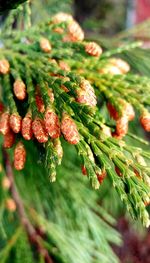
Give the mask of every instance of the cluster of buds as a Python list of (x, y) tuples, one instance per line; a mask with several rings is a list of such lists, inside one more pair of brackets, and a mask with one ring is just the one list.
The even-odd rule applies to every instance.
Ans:
[(97, 43), (93, 42), (90, 42), (85, 45), (85, 50), (89, 55), (97, 57), (101, 57), (100, 56), (102, 53), (102, 49)]
[(126, 135), (128, 131), (128, 122), (134, 119), (135, 115), (134, 109), (133, 108), (131, 104), (121, 99), (120, 98), (118, 102), (121, 106), (122, 104), (122, 113), (120, 117), (119, 114), (114, 106), (109, 102), (107, 104), (107, 108), (111, 117), (115, 120), (116, 120), (116, 130), (113, 136), (119, 139), (120, 139)]
[[(63, 38), (63, 41), (73, 41), (71, 42), (83, 41), (84, 37), (84, 33), (81, 27), (80, 26), (73, 18), (70, 14), (62, 13), (63, 12), (56, 14), (53, 18), (52, 22), (55, 24), (58, 24), (62, 22), (68, 22), (68, 31), (67, 35)], [(54, 32), (63, 32), (57, 29), (59, 28), (55, 28), (58, 30)]]
[(4, 143), (7, 147), (5, 148), (10, 148), (12, 145), (13, 144), (15, 135), (13, 134), (19, 133), (21, 129), (21, 117), (16, 113), (14, 113), (10, 115), (9, 112), (5, 111), (7, 112), (3, 112), (0, 117), (0, 134), (1, 132), (4, 136)]
[(129, 72), (130, 68), (129, 64), (125, 61), (119, 58), (111, 58), (113, 59), (109, 59), (107, 65), (103, 68), (99, 70), (100, 73), (105, 74), (117, 75), (122, 74), (127, 74), (125, 73)]
[(90, 84), (89, 81), (85, 80), (82, 80), (80, 84), (80, 88), (78, 89), (77, 90), (77, 102), (88, 105), (88, 106), (95, 107), (97, 103), (96, 96), (93, 88)]

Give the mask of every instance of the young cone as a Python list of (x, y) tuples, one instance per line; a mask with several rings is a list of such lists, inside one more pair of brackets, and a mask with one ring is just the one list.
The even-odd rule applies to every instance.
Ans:
[(1, 114), (0, 119), (0, 132), (4, 135), (5, 135), (9, 132), (10, 128), (9, 120), (10, 118), (10, 114), (7, 112), (5, 112)]
[(20, 116), (16, 113), (14, 113), (10, 115), (9, 123), (11, 128), (12, 129), (14, 133), (19, 133), (21, 129), (21, 120), (22, 122), (21, 116)]
[(0, 62), (0, 74), (7, 74), (9, 72), (10, 68), (9, 62), (5, 59), (1, 59)]
[(25, 140), (31, 140), (33, 132), (32, 129), (32, 116), (30, 112), (28, 112), (25, 117), (24, 117), (22, 121), (22, 125), (21, 129), (22, 135)]
[(97, 43), (93, 42), (90, 42), (85, 45), (85, 50), (88, 54), (92, 56), (99, 57), (102, 53), (102, 49), (101, 48)]
[(16, 170), (22, 170), (24, 167), (26, 159), (26, 151), (24, 146), (22, 142), (18, 142), (15, 148), (14, 153), (14, 166)]
[(13, 89), (14, 93), (18, 100), (24, 100), (26, 97), (26, 87), (24, 83), (21, 79), (16, 79), (13, 85)]
[(81, 41), (85, 40), (84, 39), (84, 33), (80, 26), (79, 25), (76, 21), (72, 21), (69, 25), (68, 27), (69, 35), (70, 40), (74, 42)]
[(12, 130), (8, 130), (10, 131), (4, 135), (4, 139), (3, 146), (5, 148), (11, 148), (15, 142), (15, 135), (13, 131)]
[(125, 136), (127, 134), (128, 130), (128, 118), (125, 114), (125, 116), (123, 116), (117, 120), (116, 125), (116, 134), (121, 138)]
[(47, 107), (44, 117), (44, 121), (46, 130), (50, 136), (50, 137), (54, 139), (55, 138), (61, 137), (60, 136), (60, 124), (59, 119), (56, 113), (51, 109), (48, 109)]
[(51, 50), (52, 48), (50, 43), (48, 39), (44, 38), (43, 37), (40, 41), (40, 46), (41, 50), (47, 53), (51, 52)]
[(80, 138), (76, 125), (72, 118), (66, 113), (63, 113), (63, 115), (61, 125), (61, 130), (63, 134), (65, 139), (71, 144), (77, 144), (79, 142)]
[(35, 137), (38, 141), (40, 143), (46, 143), (48, 140), (48, 135), (45, 128), (44, 123), (45, 122), (41, 119), (37, 117), (36, 117), (32, 123), (32, 127), (33, 133)]
[(97, 103), (96, 96), (93, 88), (90, 84), (89, 81), (85, 80), (83, 80), (82, 82), (81, 80), (80, 87), (77, 91), (77, 97), (76, 101), (82, 104), (85, 104), (92, 107), (95, 107)]

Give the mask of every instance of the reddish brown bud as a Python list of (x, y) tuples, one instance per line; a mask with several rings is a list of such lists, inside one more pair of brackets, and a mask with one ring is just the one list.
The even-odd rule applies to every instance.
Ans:
[(48, 109), (47, 107), (45, 114), (44, 119), (46, 131), (47, 131), (51, 138), (54, 138), (52, 139), (60, 137), (60, 123), (58, 117), (55, 112), (51, 109)]
[(62, 70), (66, 71), (70, 71), (70, 66), (64, 61), (59, 61), (59, 65)]
[(61, 126), (61, 130), (66, 140), (71, 144), (77, 144), (79, 142), (80, 138), (76, 125), (72, 118), (66, 113), (64, 113), (62, 119)]
[(15, 142), (15, 135), (13, 131), (12, 130), (8, 130), (10, 131), (4, 135), (4, 143), (3, 144), (4, 148), (11, 148)]
[(73, 21), (69, 24), (68, 29), (69, 33), (70, 41), (76, 42), (79, 41), (83, 41), (84, 37), (84, 33), (80, 26), (79, 25), (76, 21)]
[(48, 39), (44, 38), (43, 37), (40, 41), (40, 47), (42, 50), (43, 51), (47, 53), (51, 52), (51, 50), (52, 48), (50, 43)]
[(128, 118), (127, 116), (123, 116), (117, 120), (116, 125), (116, 134), (121, 137), (123, 137), (127, 134), (128, 130)]
[(41, 143), (46, 143), (48, 140), (48, 135), (45, 128), (44, 123), (45, 122), (41, 119), (37, 117), (36, 117), (34, 121), (32, 123), (32, 127), (33, 133), (36, 139)]
[(87, 174), (87, 170), (85, 166), (83, 164), (81, 167), (82, 174), (86, 176)]
[(120, 170), (117, 166), (115, 166), (115, 170), (119, 177), (122, 177), (122, 174)]
[(23, 119), (22, 122), (22, 126), (21, 130), (23, 138), (26, 140), (30, 140), (32, 137), (33, 132), (32, 131), (32, 117), (30, 112), (29, 111)]
[(0, 119), (0, 132), (4, 135), (5, 135), (9, 132), (10, 128), (9, 120), (10, 116), (11, 115), (7, 112), (5, 112), (1, 114)]
[(61, 87), (66, 93), (70, 91), (69, 90), (65, 85), (61, 85)]
[(96, 173), (97, 177), (98, 180), (100, 184), (102, 184), (106, 176), (107, 175), (105, 170), (104, 170), (100, 173)]
[(22, 122), (21, 116), (20, 116), (16, 113), (14, 113), (10, 115), (9, 123), (11, 128), (12, 129), (14, 133), (19, 133), (21, 129), (21, 120)]
[(87, 43), (85, 47), (85, 51), (90, 55), (92, 56), (99, 57), (102, 53), (102, 49), (97, 43), (93, 42), (88, 42), (90, 43)]
[(24, 146), (22, 142), (18, 142), (15, 148), (14, 153), (14, 166), (16, 170), (22, 170), (24, 167), (26, 160), (26, 151)]
[(4, 110), (4, 105), (1, 101), (0, 104), (0, 115)]
[(17, 79), (17, 81), (16, 79), (13, 85), (13, 89), (14, 93), (17, 98), (17, 99), (22, 100), (24, 100), (26, 96), (26, 87), (24, 83), (21, 79)]
[(145, 131), (150, 132), (150, 113), (146, 111), (141, 115), (140, 120), (140, 122)]
[(11, 212), (14, 212), (16, 209), (16, 205), (15, 201), (11, 198), (9, 198), (7, 199), (5, 204), (7, 209)]
[(37, 108), (39, 112), (43, 113), (45, 110), (45, 108), (43, 100), (40, 94), (39, 93), (38, 89), (37, 89), (35, 97), (36, 103)]
[(10, 68), (9, 62), (5, 59), (1, 59), (0, 62), (0, 74), (7, 74), (9, 72)]
[(111, 117), (115, 120), (117, 120), (119, 117), (119, 115), (114, 106), (109, 102), (107, 104), (107, 108)]

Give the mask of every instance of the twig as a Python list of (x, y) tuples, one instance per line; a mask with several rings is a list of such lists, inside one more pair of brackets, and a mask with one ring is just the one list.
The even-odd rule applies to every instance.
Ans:
[(19, 216), (21, 224), (22, 224), (27, 233), (29, 238), (33, 244), (37, 247), (38, 252), (44, 257), (46, 263), (53, 263), (53, 261), (49, 255), (48, 251), (44, 248), (41, 241), (42, 241), (41, 237), (38, 235), (34, 227), (29, 220), (26, 214), (23, 203), (16, 186), (14, 179), (12, 167), (10, 162), (8, 154), (4, 148), (3, 149), (3, 154), (6, 172), (6, 174), (10, 181), (11, 187), (10, 186), (10, 191), (14, 200), (15, 201)]

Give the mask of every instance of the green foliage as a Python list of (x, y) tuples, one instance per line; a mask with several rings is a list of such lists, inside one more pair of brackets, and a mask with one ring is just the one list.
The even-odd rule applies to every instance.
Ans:
[[(27, 141), (23, 138), (23, 132), (15, 134), (16, 144), (8, 151), (10, 158), (16, 169), (21, 170), (15, 166), (15, 158), (22, 162), (23, 153), (16, 157), (14, 152), (20, 140), (24, 145), (27, 155), (26, 167), (19, 172), (14, 169), (15, 181), (17, 188), (28, 218), (37, 234), (39, 243), (56, 262), (77, 263), (119, 262), (110, 247), (110, 243), (120, 244), (120, 237), (114, 228), (115, 221), (98, 202), (99, 192), (90, 189), (87, 181), (87, 177), (94, 189), (100, 188), (101, 197), (104, 189), (111, 197), (111, 187), (115, 187), (121, 199), (125, 204), (127, 209), (134, 219), (140, 219), (144, 226), (148, 226), (150, 221), (146, 206), (150, 199), (149, 190), (149, 177), (150, 173), (149, 164), (150, 155), (149, 150), (149, 143), (132, 131), (132, 126), (146, 113), (149, 117), (149, 102), (150, 81), (148, 77), (144, 77), (131, 73), (127, 73), (130, 65), (124, 64), (127, 68), (121, 69), (115, 65), (120, 74), (112, 74), (112, 69), (117, 60), (111, 56), (128, 54), (138, 47), (140, 43), (131, 43), (115, 49), (105, 51), (96, 57), (89, 55), (87, 51), (88, 42), (83, 40), (83, 32), (77, 23), (69, 16), (65, 14), (59, 14), (63, 21), (55, 21), (57, 17), (52, 18), (47, 21), (31, 27), (30, 9), (28, 5), (24, 5), (11, 13), (1, 31), (2, 47), (0, 51), (0, 64), (5, 59), (9, 66), (8, 71), (3, 73), (3, 66), (0, 75), (1, 93), (1, 101), (11, 116), (15, 114), (23, 119), (27, 112), (31, 114), (32, 128), (36, 118), (40, 119), (44, 128), (37, 127), (31, 140)], [(4, 187), (3, 179), (8, 176), (7, 160), (1, 155), (1, 163), (5, 162), (1, 170), (1, 184), (3, 189), (0, 198), (2, 204), (0, 214), (2, 221), (0, 229), (2, 233), (0, 259), (7, 263), (13, 255), (16, 262), (23, 258), (24, 262), (33, 262), (33, 258), (39, 263), (44, 262), (45, 256), (26, 235), (25, 229), (30, 238), (26, 224), (22, 222), (21, 215), (18, 208), (16, 212), (12, 213), (11, 208), (6, 205), (7, 199), (11, 197), (16, 201), (12, 186)], [(47, 123), (45, 115), (48, 108), (59, 119), (62, 136), (48, 136), (45, 130)], [(27, 95), (23, 101), (18, 100), (14, 90), (14, 83), (16, 79), (23, 81)], [(126, 106), (133, 107), (136, 113), (136, 120), (128, 126), (129, 118)], [(122, 128), (124, 132), (120, 138), (117, 129), (118, 122), (124, 118), (127, 126)], [(109, 103), (113, 106), (117, 114), (117, 119), (110, 118), (107, 107)], [(38, 91), (45, 111), (39, 111), (36, 98)], [(48, 44), (48, 53), (40, 42), (44, 38)], [(53, 94), (55, 101), (51, 102), (49, 91)], [(12, 24), (16, 19), (16, 29), (12, 29)], [(86, 176), (82, 176), (80, 170), (81, 165), (84, 172)], [(65, 153), (62, 160), (62, 148)], [(67, 141), (75, 146), (68, 146)], [(39, 137), (36, 133), (42, 130)], [(69, 120), (69, 124), (61, 125)], [(71, 31), (70, 26), (76, 29)], [(106, 187), (102, 185), (103, 179)], [(49, 184), (57, 179), (54, 184)], [(25, 30), (20, 30), (21, 26)]]

